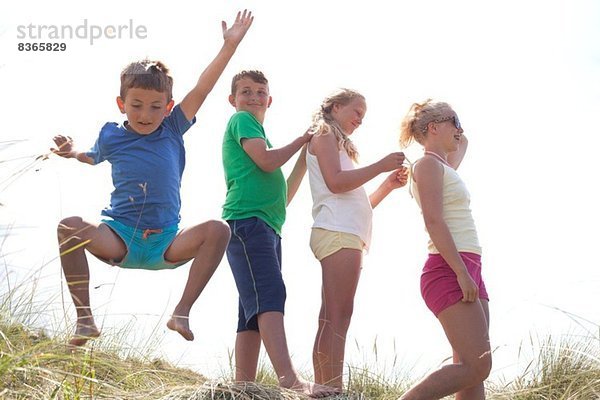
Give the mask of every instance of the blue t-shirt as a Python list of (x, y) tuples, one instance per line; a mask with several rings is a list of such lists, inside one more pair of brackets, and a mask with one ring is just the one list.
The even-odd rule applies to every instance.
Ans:
[(180, 221), (180, 209), (181, 205), (180, 192), (181, 179), (185, 164), (185, 152), (182, 135), (195, 123), (196, 117), (189, 122), (178, 104), (154, 132), (148, 135), (141, 135), (127, 129), (124, 125), (111, 122), (104, 125), (95, 144), (86, 154), (93, 159), (96, 165), (106, 159), (111, 165), (114, 190), (111, 194), (110, 206), (103, 210), (102, 214), (129, 226), (141, 229), (156, 229), (174, 225)]

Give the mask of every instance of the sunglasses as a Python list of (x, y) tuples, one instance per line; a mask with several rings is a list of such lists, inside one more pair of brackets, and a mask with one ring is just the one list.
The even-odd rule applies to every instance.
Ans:
[[(453, 114), (453, 116), (444, 117), (430, 121), (430, 122), (439, 123), (448, 121), (452, 120), (454, 125), (456, 129), (461, 130), (462, 128), (461, 124), (457, 116)], [(423, 133), (427, 131), (427, 125), (425, 125), (423, 129)]]

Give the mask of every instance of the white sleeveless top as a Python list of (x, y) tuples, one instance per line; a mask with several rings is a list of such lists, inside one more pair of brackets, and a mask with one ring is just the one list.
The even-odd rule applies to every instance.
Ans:
[[(306, 159), (313, 204), (312, 214), (314, 221), (313, 228), (320, 228), (332, 231), (350, 233), (358, 236), (363, 242), (367, 251), (370, 245), (372, 230), (372, 210), (370, 202), (365, 190), (362, 186), (347, 192), (335, 194), (328, 189), (318, 164), (316, 156), (307, 151)], [(355, 169), (352, 161), (344, 150), (339, 150), (341, 170), (347, 170)]]
[[(444, 167), (443, 178), (443, 218), (447, 225), (458, 251), (481, 254), (482, 250), (480, 246), (474, 221), (470, 208), (470, 195), (464, 183), (456, 171), (450, 166), (440, 163)], [(421, 203), (416, 182), (411, 178), (411, 190), (420, 208), (421, 208)], [(428, 251), (432, 254), (440, 254), (429, 237), (428, 246)]]

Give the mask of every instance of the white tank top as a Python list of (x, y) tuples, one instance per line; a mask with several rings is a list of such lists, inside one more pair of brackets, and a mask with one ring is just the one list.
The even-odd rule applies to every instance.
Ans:
[[(370, 246), (372, 230), (372, 210), (370, 202), (365, 190), (362, 186), (350, 191), (342, 193), (333, 193), (328, 189), (318, 164), (316, 156), (307, 151), (307, 169), (309, 173), (309, 180), (313, 202), (312, 214), (314, 221), (313, 228), (320, 228), (332, 231), (350, 233), (358, 236), (364, 243), (366, 250)], [(341, 170), (347, 170), (355, 169), (352, 161), (344, 150), (339, 150)]]
[[(443, 176), (443, 218), (447, 225), (458, 251), (481, 254), (482, 250), (480, 246), (474, 221), (470, 208), (470, 195), (464, 183), (458, 174), (453, 168), (442, 163), (444, 169)], [(411, 188), (415, 198), (421, 209), (421, 203), (416, 182), (411, 178)], [(430, 238), (428, 242), (428, 252), (434, 254), (440, 254)]]

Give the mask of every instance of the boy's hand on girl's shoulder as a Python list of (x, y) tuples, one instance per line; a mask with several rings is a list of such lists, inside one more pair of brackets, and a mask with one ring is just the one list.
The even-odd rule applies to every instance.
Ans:
[(314, 133), (312, 129), (310, 128), (305, 131), (305, 132), (302, 136), (302, 138), (306, 144), (307, 143), (310, 142), (314, 135)]
[(239, 44), (252, 24), (254, 17), (252, 16), (252, 12), (245, 10), (242, 12), (238, 12), (235, 20), (233, 24), (230, 28), (227, 27), (227, 23), (223, 20), (222, 23), (223, 37), (225, 42), (231, 43), (236, 46)]
[(58, 147), (54, 148), (50, 148), (51, 152), (59, 156), (66, 158), (73, 158), (73, 139), (69, 136), (58, 135), (53, 138), (54, 143)]

